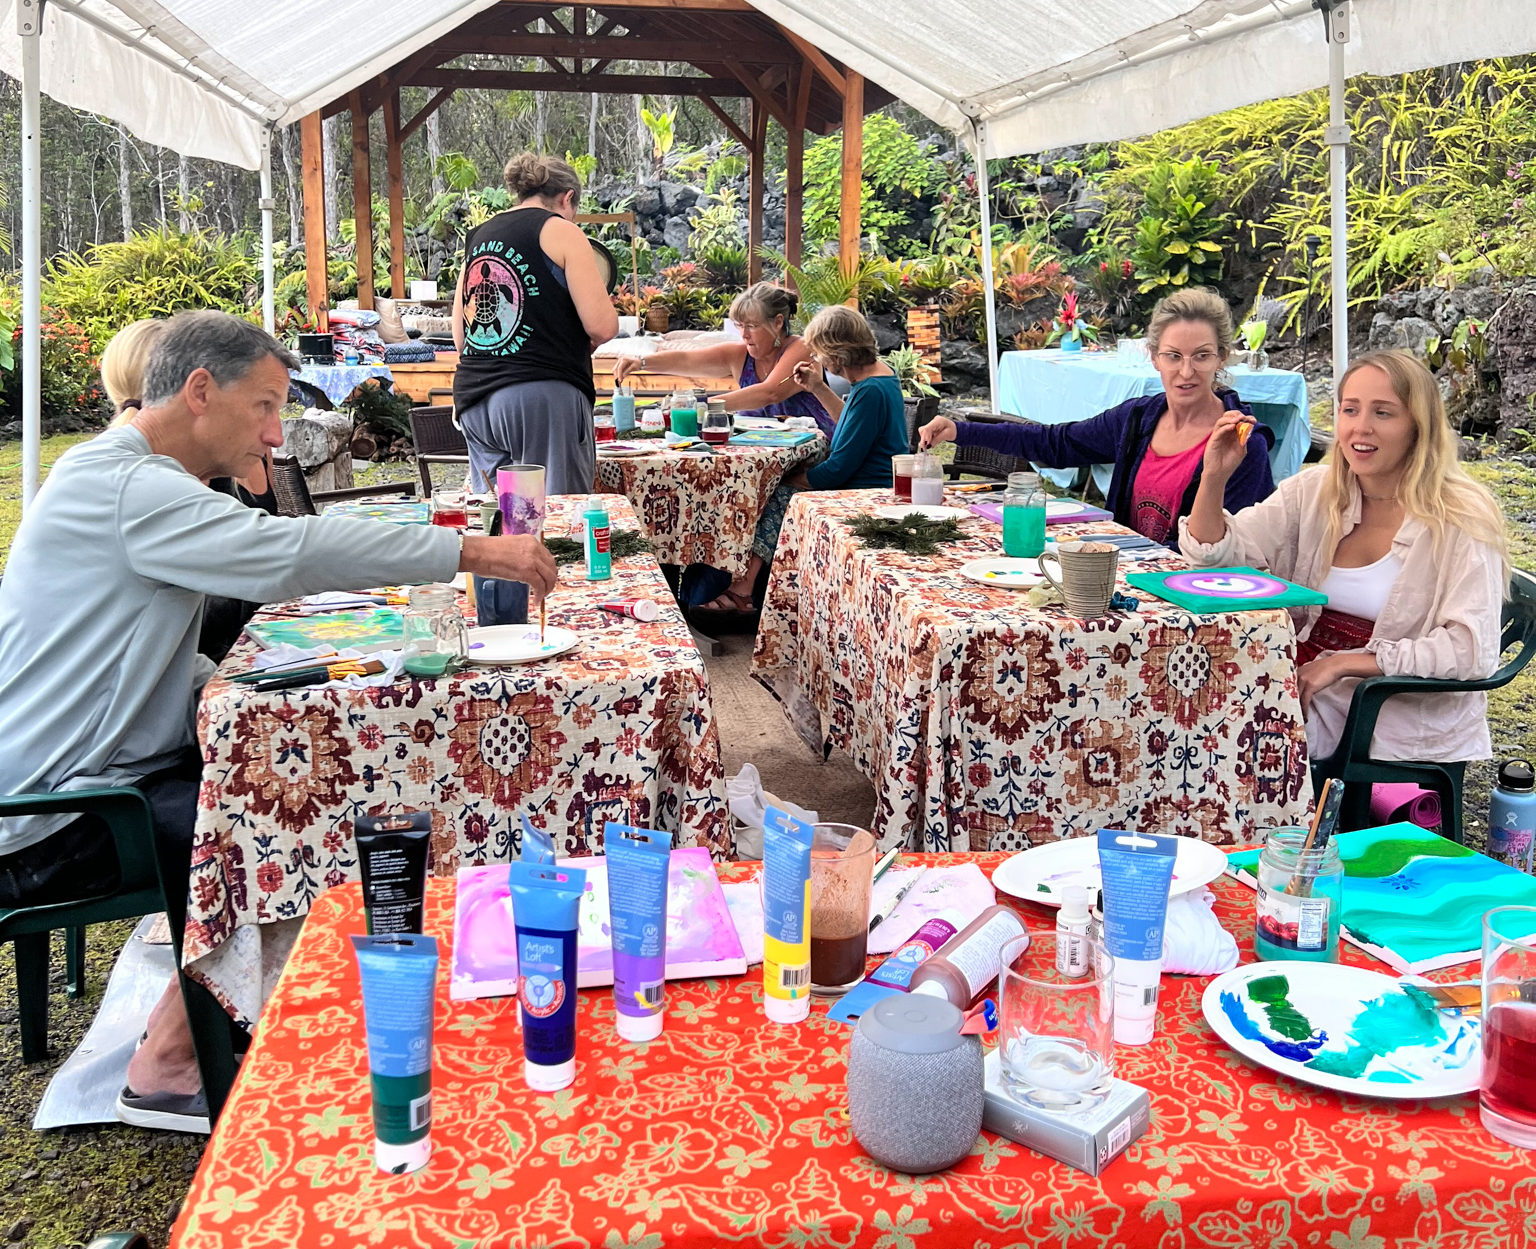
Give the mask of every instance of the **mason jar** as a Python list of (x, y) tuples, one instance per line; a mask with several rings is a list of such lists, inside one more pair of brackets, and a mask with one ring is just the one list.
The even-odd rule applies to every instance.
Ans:
[(1259, 861), (1254, 950), (1260, 960), (1338, 961), (1344, 873), (1336, 843), (1331, 839), (1319, 847), (1305, 848), (1309, 830), (1298, 828), (1276, 828), (1269, 832)]
[(414, 655), (406, 655), (405, 669), (417, 675), (441, 675), (451, 666), (467, 657), (467, 632), (453, 587), (440, 584), (427, 584), (413, 587), (402, 616), (404, 646), (414, 649)]

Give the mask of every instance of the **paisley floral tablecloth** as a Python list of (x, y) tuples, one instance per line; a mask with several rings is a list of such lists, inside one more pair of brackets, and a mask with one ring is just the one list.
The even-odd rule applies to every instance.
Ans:
[[(216, 677), (205, 690), (198, 716), (205, 768), (193, 853), (185, 958), (238, 1018), (254, 1020), (295, 924), (322, 890), (358, 876), (352, 831), (356, 814), (421, 809), (433, 811), (432, 871), (450, 876), (462, 865), (506, 860), (519, 843), (518, 814), (525, 811), (554, 834), (562, 854), (592, 853), (606, 820), (666, 828), (680, 845), (703, 844), (718, 858), (732, 853), (732, 831), (705, 666), (651, 555), (614, 562), (612, 580), (588, 583), (581, 565), (565, 566), (549, 605), (549, 624), (575, 629), (583, 643), (564, 657), (519, 667), (474, 669), (446, 678), (415, 678), (359, 690), (325, 687), (259, 694)], [(601, 600), (648, 596), (662, 607), (659, 619), (647, 624), (598, 610)], [(551, 497), (548, 530), (568, 529), (584, 496)], [(247, 669), (255, 646), (244, 639), (226, 661), (221, 675)], [(636, 521), (625, 499), (606, 498), (614, 526), (633, 529)]]
[[(1475, 1097), (1404, 1103), (1350, 1098), (1250, 1066), (1215, 1037), (1199, 1010), (1205, 979), (1165, 976), (1156, 1037), (1145, 1048), (1117, 1047), (1117, 1074), (1149, 1089), (1152, 1126), (1096, 1179), (986, 1132), (952, 1171), (926, 1177), (890, 1172), (853, 1141), (845, 1106), (848, 1030), (815, 1005), (808, 1022), (790, 1029), (764, 1023), (760, 975), (669, 984), (666, 1029), (658, 1041), (637, 1047), (616, 1038), (611, 989), (580, 992), (577, 1081), (557, 1094), (536, 1094), (525, 1088), (516, 999), (450, 1002), (446, 992), (453, 898), (449, 882), (430, 881), (427, 922), (443, 956), (437, 995), (431, 1161), (417, 1174), (391, 1177), (374, 1169), (364, 1030), (349, 934), (364, 931), (359, 889), (350, 884), (319, 898), (255, 1039), (172, 1232), (174, 1249), (405, 1249), (714, 1249), (722, 1245), (779, 1249), (1141, 1249), (1512, 1249), (1533, 1243), (1536, 1185), (1526, 1157), (1481, 1129)], [(1215, 884), (1221, 921), (1251, 950), (1253, 893), (1224, 878)], [(1050, 925), (1050, 912), (1024, 905), (1032, 928)], [(740, 878), (751, 865), (731, 865), (721, 875)], [(1002, 855), (977, 856), (989, 873)], [(1346, 961), (1377, 966), (1352, 948)]]
[[(1307, 778), (1304, 731), (1294, 679), (1294, 630), (1285, 612), (1273, 610), (1198, 617), (1142, 594), (1140, 610), (1082, 622), (1058, 608), (1032, 609), (1020, 592), (984, 587), (956, 571), (972, 559), (1003, 556), (1000, 525), (976, 517), (961, 522), (967, 538), (924, 557), (865, 549), (845, 523), (849, 517), (893, 501), (877, 491), (802, 493), (792, 502), (780, 538), (756, 643), (753, 672), (783, 700), (792, 722), (814, 749), (841, 748), (877, 788), (875, 826), (883, 845), (907, 844), (929, 850), (1018, 849), (1112, 825), (1193, 836), (1220, 843), (1251, 838), (1256, 827), (1292, 822), (1306, 814)], [(1108, 521), (1051, 526), (1057, 539), (1121, 529)], [(1120, 569), (1181, 567), (1182, 561), (1126, 561)]]
[(813, 441), (791, 448), (725, 446), (712, 455), (692, 455), (667, 451), (628, 458), (598, 458), (597, 489), (626, 495), (637, 512), (660, 562), (680, 565), (704, 563), (740, 577), (747, 570), (755, 528), (766, 505), (782, 479), (796, 469), (824, 457), (829, 445), (819, 433)]

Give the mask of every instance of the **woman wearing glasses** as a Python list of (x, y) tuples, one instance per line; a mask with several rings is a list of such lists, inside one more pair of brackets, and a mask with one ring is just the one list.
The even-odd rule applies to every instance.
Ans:
[(924, 447), (953, 439), (960, 446), (979, 446), (1032, 461), (1048, 468), (1073, 468), (1113, 461), (1114, 469), (1106, 503), (1116, 520), (1159, 543), (1176, 544), (1179, 519), (1188, 514), (1200, 482), (1205, 447), (1219, 419), (1232, 410), (1248, 416), (1252, 429), (1244, 444), (1244, 457), (1226, 483), (1224, 505), (1235, 512), (1267, 497), (1274, 489), (1268, 453), (1275, 437), (1270, 429), (1252, 420), (1251, 410), (1217, 380), (1219, 369), (1232, 353), (1233, 331), (1229, 308), (1214, 291), (1198, 288), (1178, 292), (1157, 303), (1148, 326), (1148, 346), (1165, 392), (1127, 401), (1092, 418), (1054, 426), (958, 422), (940, 416), (920, 430)]

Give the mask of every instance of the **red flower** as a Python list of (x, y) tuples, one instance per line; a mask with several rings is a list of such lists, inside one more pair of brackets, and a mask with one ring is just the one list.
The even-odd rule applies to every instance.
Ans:
[(263, 893), (272, 893), (278, 891), (283, 885), (284, 873), (281, 865), (274, 861), (268, 861), (258, 866), (256, 874), (258, 886)]

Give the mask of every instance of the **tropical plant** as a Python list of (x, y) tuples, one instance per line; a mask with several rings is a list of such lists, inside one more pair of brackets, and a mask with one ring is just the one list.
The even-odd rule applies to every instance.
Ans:
[[(903, 236), (926, 224), (922, 200), (938, 190), (942, 171), (898, 120), (876, 112), (864, 118), (861, 206), (861, 223), (864, 234), (874, 234), (888, 250), (911, 255), (920, 245), (919, 239)], [(842, 137), (840, 133), (815, 141), (804, 155), (806, 237), (817, 241), (832, 240), (838, 236), (841, 206), (840, 176), (842, 156)]]
[(745, 286), (748, 275), (749, 259), (745, 248), (738, 246), (715, 246), (705, 250), (699, 257), (699, 263), (711, 286), (717, 289), (735, 290)]
[(473, 160), (460, 151), (451, 151), (441, 155), (433, 167), (433, 174), (441, 179), (451, 191), (466, 192), (475, 188), (482, 182), (478, 168)]
[(724, 186), (712, 196), (704, 207), (696, 207), (690, 219), (689, 249), (694, 254), (721, 248), (742, 248), (744, 244), (739, 223), (739, 197), (734, 187)]
[(864, 305), (892, 298), (899, 288), (899, 271), (892, 262), (882, 257), (862, 253), (852, 273), (844, 271), (840, 257), (835, 254), (818, 254), (806, 259), (802, 266), (790, 265), (783, 253), (767, 248), (759, 248), (759, 255), (779, 269), (783, 277), (794, 284), (800, 303), (795, 325), (800, 328), (822, 307), (846, 303), (855, 298)]
[(675, 121), (677, 113), (676, 108), (665, 111), (653, 111), (643, 105), (640, 111), (642, 123), (651, 136), (653, 145), (653, 159), (655, 172), (659, 177), (666, 156), (671, 150), (676, 140)]
[(598, 162), (595, 154), (589, 153), (574, 155), (568, 148), (565, 153), (565, 159), (573, 168), (584, 185), (590, 184), (596, 172)]
[(1145, 213), (1138, 222), (1130, 255), (1139, 281), (1138, 294), (1153, 301), (1184, 286), (1212, 285), (1221, 278), (1223, 245), (1219, 240), (1228, 230), (1229, 217), (1212, 209), (1218, 170), (1216, 162), (1193, 159), (1183, 162), (1163, 162), (1154, 168), (1145, 188)]
[[(98, 379), (98, 344), (63, 310), (47, 304), (41, 308), (41, 415), (44, 422), (79, 427), (93, 424), (106, 415), (105, 396)], [(19, 419), (22, 409), (22, 371), (13, 364), (21, 357), (23, 332), (20, 326), (20, 292), (17, 286), (7, 283), (0, 287), (0, 326), (9, 326), (0, 360), (8, 356), (11, 362), (0, 371), (0, 421)]]
[(993, 269), (995, 291), (1004, 303), (1016, 306), (1026, 304), (1045, 295), (1062, 293), (1070, 282), (1059, 261), (1049, 257), (1043, 247), (1026, 241), (1018, 241), (994, 249)]
[(686, 328), (706, 328), (713, 311), (710, 291), (696, 285), (682, 284), (665, 289), (652, 300), (667, 308), (670, 314), (673, 329)]
[(123, 241), (95, 245), (83, 254), (68, 255), (56, 261), (47, 283), (46, 299), (66, 311), (80, 324), (90, 341), (102, 343), (123, 324), (146, 317), (163, 317), (186, 308), (211, 308), (242, 314), (254, 301), (256, 273), (252, 261), (219, 235), (201, 232), (182, 234), (164, 228), (139, 231)]
[(1044, 348), (1050, 340), (1055, 327), (1054, 319), (1042, 319), (1031, 326), (1024, 327), (1015, 332), (1011, 340), (1014, 349), (1022, 351), (1038, 350)]
[(1087, 279), (1089, 288), (1102, 306), (1107, 317), (1113, 320), (1123, 320), (1129, 316), (1135, 299), (1134, 266), (1129, 259), (1113, 253), (1088, 270)]
[(377, 437), (391, 441), (410, 434), (410, 414), (413, 405), (408, 396), (384, 389), (377, 382), (369, 380), (359, 385), (353, 393), (347, 407), (353, 417), (355, 425), (362, 426)]
[(705, 192), (712, 194), (726, 181), (740, 176), (748, 171), (748, 164), (745, 158), (733, 153), (725, 153), (710, 164), (705, 178)]
[(956, 283), (969, 275), (955, 256), (936, 255), (929, 258), (897, 262), (896, 272), (900, 296), (911, 305), (924, 305), (938, 302)]
[(883, 356), (884, 361), (896, 375), (904, 395), (937, 396), (939, 392), (927, 383), (926, 376), (927, 369), (923, 358), (916, 349), (908, 345), (904, 345)]
[(1096, 342), (1098, 338), (1097, 329), (1079, 314), (1077, 293), (1073, 290), (1068, 290), (1063, 298), (1062, 309), (1055, 320), (1046, 341), (1047, 345), (1063, 340), (1086, 339), (1091, 342)]

